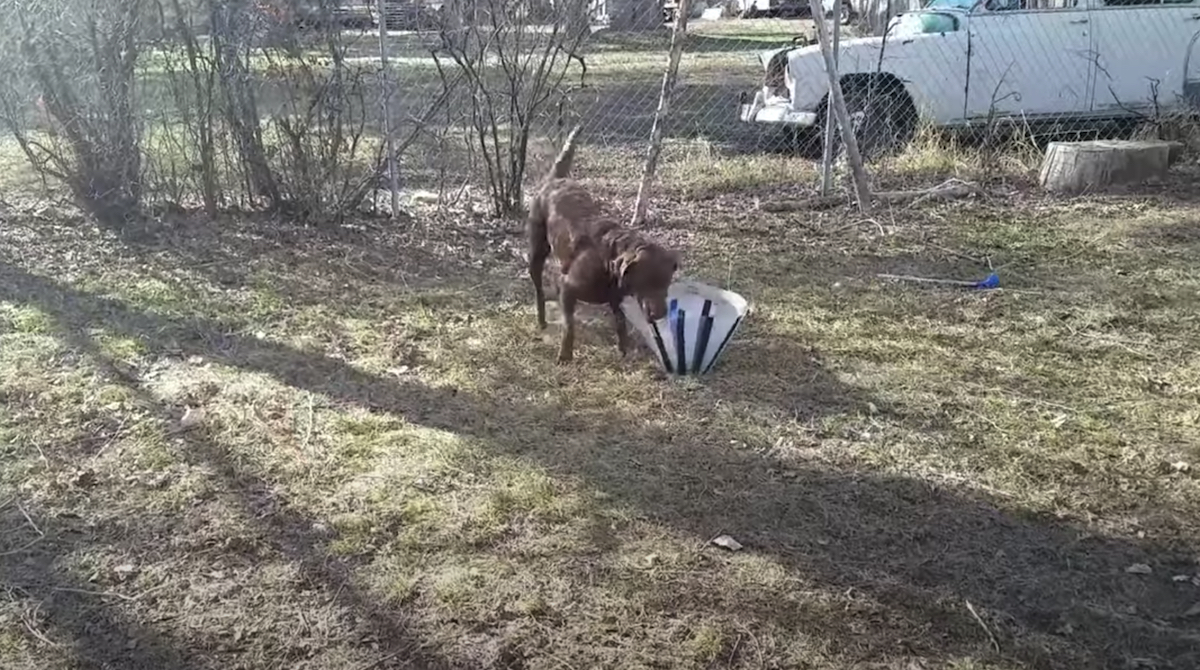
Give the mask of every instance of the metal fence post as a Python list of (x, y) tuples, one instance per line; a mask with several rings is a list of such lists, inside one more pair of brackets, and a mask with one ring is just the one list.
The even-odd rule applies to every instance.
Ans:
[(389, 179), (390, 201), (390, 215), (393, 219), (399, 217), (399, 178), (393, 142), (391, 110), (391, 88), (390, 84), (387, 39), (386, 0), (376, 0), (376, 6), (378, 17), (378, 25), (380, 68), (380, 81), (382, 89), (381, 102), (383, 118), (382, 122)]
[[(823, 146), (821, 195), (825, 196), (829, 195), (832, 188), (833, 172), (833, 146), (836, 135), (836, 119), (832, 103), (832, 95), (830, 95), (826, 110), (825, 130)], [(840, 19), (842, 4), (845, 0), (834, 0), (832, 37), (833, 61), (836, 69), (839, 49), (840, 29)], [(824, 17), (813, 17), (820, 21)]]

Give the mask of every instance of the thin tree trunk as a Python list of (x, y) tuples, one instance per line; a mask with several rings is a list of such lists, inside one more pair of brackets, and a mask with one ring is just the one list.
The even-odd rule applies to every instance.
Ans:
[[(837, 129), (833, 105), (827, 105), (824, 136), (822, 164), (823, 168), (821, 195), (829, 196), (832, 189), (834, 153), (833, 149), (835, 136)], [(834, 0), (833, 11), (833, 25), (832, 46), (834, 54), (834, 67), (836, 73), (840, 34), (840, 14), (844, 2), (849, 2), (849, 0)]]
[[(855, 185), (857, 202), (861, 213), (870, 210), (872, 199), (867, 180), (867, 176), (860, 152), (850, 122), (839, 78), (837, 72), (828, 30), (823, 20), (816, 20), (815, 24), (820, 48), (824, 59), (830, 88), (829, 102), (834, 108), (848, 160), (850, 164)], [(814, 17), (824, 17), (820, 0), (808, 0)]]
[(175, 16), (175, 26), (184, 43), (190, 77), (196, 101), (196, 129), (200, 162), (202, 196), (206, 214), (211, 218), (216, 218), (218, 207), (218, 185), (213, 116), (216, 72), (211, 66), (206, 74), (201, 64), (202, 51), (193, 25), (189, 20), (180, 0), (172, 0), (172, 6)]
[(261, 122), (246, 62), (249, 50), (246, 26), (237, 22), (245, 22), (248, 15), (246, 0), (209, 0), (209, 6), (214, 57), (219, 79), (226, 99), (226, 118), (236, 141), (239, 156), (245, 165), (248, 178), (254, 191), (248, 195), (265, 197), (272, 210), (282, 205), (282, 196), (267, 159), (262, 137)]
[(664, 74), (660, 97), (654, 120), (641, 182), (639, 187), (632, 224), (640, 227), (645, 221), (651, 186), (655, 175), (662, 147), (663, 127), (667, 120), (670, 104), (678, 78), (678, 68), (685, 40), (691, 0), (680, 0), (673, 29), (667, 68)]
[(392, 128), (391, 105), (391, 94), (388, 58), (386, 8), (385, 0), (377, 0), (376, 6), (379, 19), (378, 34), (379, 40), (381, 99), (383, 127), (390, 195), (390, 216), (394, 219), (399, 218), (399, 177)]

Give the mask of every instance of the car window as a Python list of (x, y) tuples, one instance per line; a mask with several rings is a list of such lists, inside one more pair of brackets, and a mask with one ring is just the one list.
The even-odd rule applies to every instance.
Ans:
[(900, 38), (923, 34), (942, 34), (954, 32), (960, 29), (959, 17), (950, 12), (933, 10), (918, 12), (904, 12), (894, 17), (886, 30), (886, 34)]
[(970, 9), (979, 3), (979, 0), (932, 0), (924, 7), (934, 9), (942, 8), (945, 9)]
[[(990, 11), (1023, 11), (1056, 10), (1079, 8), (1084, 6), (1083, 0), (986, 0), (985, 7)], [(1128, 0), (1115, 0), (1119, 2)]]
[(1109, 7), (1157, 5), (1178, 5), (1195, 4), (1196, 0), (1102, 0), (1102, 6)]

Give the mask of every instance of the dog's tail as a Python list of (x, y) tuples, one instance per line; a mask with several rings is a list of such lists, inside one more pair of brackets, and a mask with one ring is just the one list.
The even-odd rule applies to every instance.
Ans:
[(581, 128), (581, 124), (575, 126), (568, 135), (560, 152), (556, 158), (550, 173), (550, 178), (555, 179), (562, 179), (566, 178), (572, 165), (576, 149), (576, 139)]

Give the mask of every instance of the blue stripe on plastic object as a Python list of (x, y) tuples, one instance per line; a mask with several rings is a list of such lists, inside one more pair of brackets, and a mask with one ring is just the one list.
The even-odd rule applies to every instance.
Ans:
[(667, 353), (664, 341), (656, 322), (649, 322), (650, 327), (653, 331), (653, 336), (662, 362), (668, 373), (674, 372), (670, 359)]
[(686, 311), (681, 309), (676, 310), (674, 325), (676, 356), (676, 369), (678, 374), (682, 375), (686, 374), (688, 369), (686, 361), (686, 333), (685, 329)]
[(705, 371), (705, 373), (709, 372), (715, 365), (719, 357), (735, 332), (738, 328), (742, 319), (738, 317), (726, 334), (710, 362)]
[(705, 300), (702, 310), (699, 336), (696, 343), (692, 363), (692, 374), (699, 374), (706, 354), (714, 321), (711, 315), (712, 304), (712, 300)]

